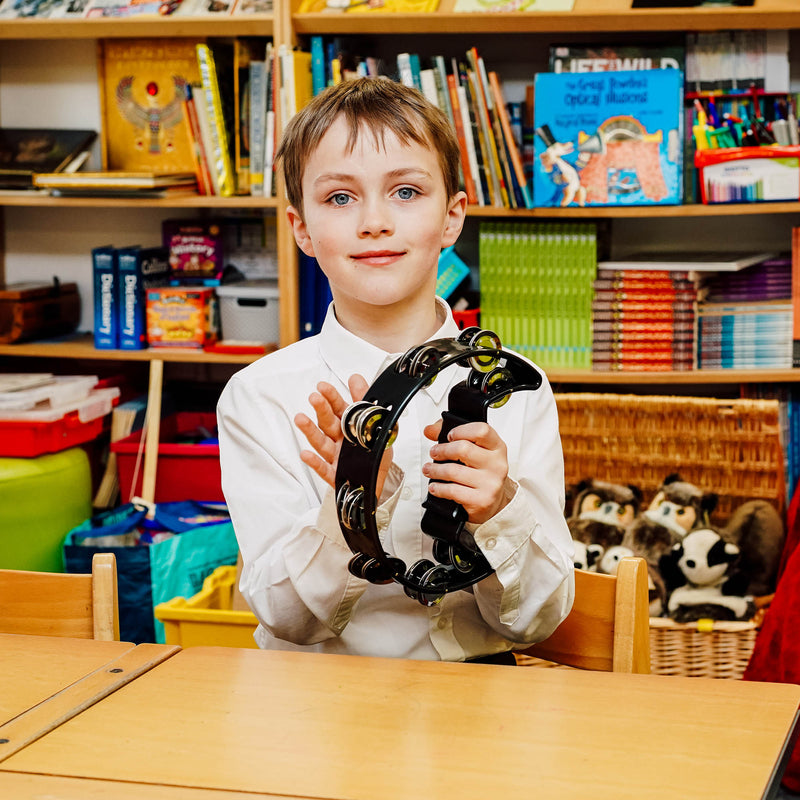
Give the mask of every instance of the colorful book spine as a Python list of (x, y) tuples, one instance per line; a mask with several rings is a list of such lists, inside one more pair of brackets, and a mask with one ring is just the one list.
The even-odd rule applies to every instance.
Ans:
[(202, 84), (203, 94), (208, 115), (212, 146), (212, 156), (216, 166), (219, 178), (219, 195), (224, 196), (233, 196), (235, 189), (233, 167), (223, 114), (223, 109), (214, 56), (209, 46), (201, 43), (196, 45), (196, 49)]
[(208, 160), (196, 107), (196, 103), (192, 86), (187, 84), (185, 88), (186, 94), (183, 111), (185, 124), (193, 146), (193, 151), (198, 190), (199, 195), (213, 195), (215, 190), (208, 164)]
[(250, 159), (250, 167), (249, 178), (251, 196), (264, 196), (265, 133), (267, 102), (267, 66), (264, 60), (251, 60), (249, 67), (250, 72), (249, 91), (251, 126)]
[(114, 349), (118, 347), (119, 338), (117, 304), (117, 292), (116, 288), (118, 279), (117, 255), (114, 246), (101, 246), (92, 249), (94, 316), (94, 345), (96, 349)]
[(146, 298), (146, 289), (167, 285), (169, 277), (168, 250), (162, 247), (146, 248), (135, 247), (121, 248), (117, 251), (118, 265), (117, 306), (119, 337), (119, 348), (125, 350), (139, 350), (147, 347)]

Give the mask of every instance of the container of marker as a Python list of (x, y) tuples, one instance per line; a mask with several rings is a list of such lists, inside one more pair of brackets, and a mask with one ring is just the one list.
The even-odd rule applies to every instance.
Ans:
[(748, 147), (726, 147), (698, 150), (695, 154), (695, 165), (699, 172), (701, 199), (702, 204), (795, 201), (800, 199), (800, 145), (765, 145)]

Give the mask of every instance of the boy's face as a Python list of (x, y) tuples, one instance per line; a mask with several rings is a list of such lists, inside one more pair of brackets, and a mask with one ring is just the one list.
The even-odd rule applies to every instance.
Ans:
[(463, 224), (466, 200), (463, 193), (448, 199), (438, 158), (434, 149), (412, 142), (404, 146), (390, 130), (385, 132), (384, 147), (379, 149), (370, 131), (363, 132), (352, 151), (347, 148), (348, 129), (341, 117), (333, 124), (307, 162), (302, 179), (304, 216), (290, 206), (288, 214), (299, 248), (308, 255), (316, 257), (331, 286), (338, 316), (364, 313), (366, 305), (386, 312), (397, 303), (407, 310), (431, 304), (435, 291), (438, 257), (442, 248), (455, 243)]

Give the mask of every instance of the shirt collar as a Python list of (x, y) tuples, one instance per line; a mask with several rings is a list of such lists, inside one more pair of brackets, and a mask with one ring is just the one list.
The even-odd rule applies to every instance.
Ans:
[[(345, 386), (351, 374), (358, 371), (370, 385), (381, 371), (403, 354), (400, 353), (391, 354), (363, 340), (344, 328), (336, 318), (332, 302), (328, 308), (320, 333), (320, 354), (330, 369)], [(444, 315), (444, 322), (428, 341), (435, 339), (457, 337), (459, 330), (449, 305), (437, 295), (436, 300), (438, 311)], [(439, 403), (449, 386), (449, 381), (435, 380), (432, 384), (424, 389), (435, 402)]]

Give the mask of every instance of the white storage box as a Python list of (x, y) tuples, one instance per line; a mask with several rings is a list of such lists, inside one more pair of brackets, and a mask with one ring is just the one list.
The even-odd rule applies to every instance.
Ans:
[(279, 294), (276, 280), (249, 280), (217, 287), (216, 292), (219, 298), (222, 339), (228, 342), (233, 341), (267, 343), (279, 342)]

